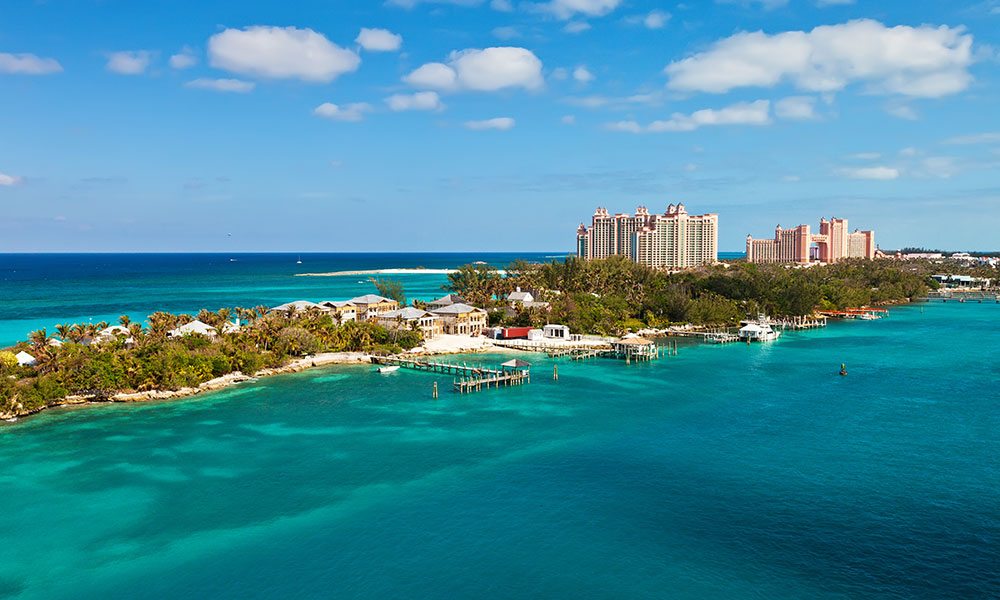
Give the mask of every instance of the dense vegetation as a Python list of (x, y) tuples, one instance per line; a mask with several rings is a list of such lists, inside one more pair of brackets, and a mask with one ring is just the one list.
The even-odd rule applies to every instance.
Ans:
[[(848, 261), (834, 265), (800, 269), (782, 265), (726, 264), (673, 274), (658, 271), (620, 257), (591, 261), (572, 258), (543, 264), (513, 263), (503, 272), (484, 265), (467, 265), (450, 275), (447, 289), (481, 306), (492, 307), (491, 323), (534, 326), (556, 321), (584, 333), (615, 334), (648, 326), (659, 327), (674, 323), (690, 323), (706, 325), (731, 325), (743, 318), (763, 312), (776, 317), (809, 315), (818, 309), (830, 310), (904, 301), (925, 295), (934, 282), (927, 276), (933, 271), (929, 266), (891, 261)], [(534, 292), (536, 300), (550, 302), (551, 309), (507, 307), (501, 299), (517, 287)]]
[[(96, 336), (106, 323), (57, 327), (57, 337), (63, 345), (54, 345), (46, 330), (32, 332), (28, 341), (15, 347), (13, 351), (26, 350), (39, 361), (35, 367), (19, 367), (12, 351), (0, 351), (0, 413), (29, 411), (71, 394), (82, 394), (107, 397), (119, 392), (179, 389), (198, 385), (213, 378), (237, 371), (252, 374), (263, 368), (280, 366), (292, 358), (320, 352), (358, 351), (390, 353), (417, 346), (421, 342), (420, 332), (389, 330), (371, 323), (348, 322), (340, 325), (327, 314), (315, 310), (296, 313), (268, 313), (265, 307), (201, 312), (196, 317), (219, 330), (215, 338), (196, 335), (168, 337), (167, 332), (194, 319), (191, 315), (176, 315), (160, 312), (152, 314), (145, 328), (123, 316), (120, 320), (124, 330), (104, 338)], [(226, 325), (234, 315), (246, 324), (237, 331), (227, 331)]]

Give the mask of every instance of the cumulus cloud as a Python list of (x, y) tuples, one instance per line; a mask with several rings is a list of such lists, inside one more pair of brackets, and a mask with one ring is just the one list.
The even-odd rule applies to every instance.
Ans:
[(645, 27), (649, 29), (660, 29), (664, 27), (671, 16), (670, 14), (660, 10), (653, 10), (644, 17), (642, 22)]
[(10, 175), (0, 172), (0, 186), (8, 187), (13, 186), (18, 184), (23, 180), (19, 177)]
[(876, 180), (892, 180), (897, 179), (900, 175), (899, 169), (885, 166), (876, 166), (872, 167), (868, 167), (848, 168), (840, 169), (840, 174), (851, 179)]
[(592, 81), (596, 78), (584, 65), (580, 65), (575, 68), (573, 72), (573, 78), (578, 82), (586, 84)]
[(140, 50), (136, 51), (126, 51), (114, 52), (107, 55), (107, 59), (106, 70), (123, 75), (139, 75), (144, 73), (149, 66), (152, 60), (152, 53), (145, 50)]
[(198, 59), (193, 49), (189, 47), (185, 46), (181, 51), (171, 56), (168, 61), (171, 68), (178, 70), (190, 68), (196, 65), (198, 61)]
[(598, 17), (606, 15), (613, 11), (620, 5), (622, 0), (551, 0), (545, 3), (537, 4), (533, 7), (540, 11), (550, 13), (558, 18), (567, 20), (579, 15), (587, 17)]
[(886, 107), (886, 112), (890, 115), (897, 118), (907, 120), (917, 120), (919, 116), (915, 109), (908, 105), (904, 104), (891, 104)]
[(853, 83), (865, 83), (871, 91), (921, 97), (938, 97), (956, 93), (967, 88), (972, 79), (967, 70), (972, 61), (972, 38), (962, 27), (900, 26), (889, 28), (876, 21), (864, 19), (831, 26), (819, 26), (810, 31), (791, 31), (770, 35), (760, 31), (739, 33), (719, 41), (705, 51), (672, 63), (665, 68), (670, 88), (680, 91), (722, 93), (741, 87), (771, 87), (787, 80), (802, 90), (817, 92), (836, 92)]
[(810, 120), (818, 117), (815, 110), (816, 98), (807, 96), (794, 96), (781, 99), (775, 103), (775, 115), (780, 118), (792, 120)]
[(591, 29), (592, 28), (590, 24), (584, 21), (571, 21), (564, 26), (563, 29), (564, 32), (572, 34), (577, 34), (582, 33)]
[(63, 69), (59, 62), (51, 58), (45, 58), (39, 57), (33, 54), (24, 53), (18, 54), (4, 53), (0, 53), (0, 73), (7, 74), (38, 75), (43, 75), (61, 72)]
[(227, 29), (210, 37), (208, 45), (210, 64), (214, 67), (248, 76), (271, 79), (298, 79), (309, 82), (328, 83), (343, 74), (355, 71), (362, 62), (357, 54), (334, 44), (321, 34), (309, 29), (286, 27), (253, 26), (243, 29)]
[(318, 117), (334, 120), (353, 122), (363, 121), (364, 115), (372, 110), (371, 104), (363, 103), (353, 103), (345, 105), (339, 105), (327, 102), (318, 106), (314, 109), (313, 114)]
[(676, 113), (666, 120), (658, 120), (644, 126), (635, 121), (621, 121), (605, 125), (608, 130), (634, 133), (649, 132), (678, 132), (691, 131), (707, 126), (736, 125), (767, 125), (771, 123), (770, 110), (770, 102), (766, 100), (760, 100), (753, 102), (746, 102), (734, 104), (720, 109), (704, 109), (696, 111), (690, 114)]
[(545, 83), (542, 74), (542, 63), (531, 51), (517, 47), (492, 47), (484, 49), (468, 49), (451, 53), (447, 63), (428, 63), (423, 65), (404, 77), (404, 81), (415, 87), (437, 89), (447, 91), (469, 90), (474, 91), (495, 91), (507, 88), (539, 89)]
[(471, 130), (507, 130), (512, 129), (515, 125), (515, 119), (507, 117), (498, 117), (485, 120), (473, 121), (468, 121), (464, 123), (464, 127)]
[(412, 94), (397, 94), (387, 97), (385, 101), (391, 111), (408, 111), (412, 110), (427, 111), (442, 110), (444, 106), (436, 92), (430, 91), (425, 91)]
[(368, 51), (375, 52), (389, 52), (398, 50), (402, 44), (402, 36), (385, 29), (369, 28), (362, 28), (355, 41), (363, 48)]
[(218, 92), (239, 93), (248, 93), (254, 90), (256, 84), (252, 82), (229, 78), (212, 79), (208, 78), (200, 78), (188, 82), (184, 84), (187, 88), (209, 90)]

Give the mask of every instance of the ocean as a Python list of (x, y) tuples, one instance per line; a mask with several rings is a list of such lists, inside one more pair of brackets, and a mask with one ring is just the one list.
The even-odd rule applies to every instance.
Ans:
[[(447, 376), (403, 371), (383, 376), (366, 367), (331, 367), (260, 380), (215, 393), (173, 402), (57, 409), (0, 428), (0, 597), (23, 598), (700, 598), (983, 598), (1000, 596), (1000, 304), (925, 303), (895, 308), (881, 321), (835, 323), (823, 330), (787, 333), (773, 344), (715, 346), (681, 342), (678, 355), (632, 366), (612, 360), (558, 362), (533, 354), (530, 385), (473, 394), (430, 396), (435, 380), (447, 391)], [(136, 298), (132, 311), (147, 310), (141, 289), (177, 310), (228, 297), (234, 290), (264, 302), (339, 293), (341, 283), (264, 274), (244, 283), (238, 275), (184, 291), (204, 270), (194, 261), (187, 275), (154, 264), (142, 265), (132, 283), (122, 276), (99, 282), (18, 283), (19, 289), (61, 290), (40, 302), (48, 318), (54, 304), (77, 316), (103, 310), (115, 298)], [(497, 363), (497, 355), (453, 359)]]

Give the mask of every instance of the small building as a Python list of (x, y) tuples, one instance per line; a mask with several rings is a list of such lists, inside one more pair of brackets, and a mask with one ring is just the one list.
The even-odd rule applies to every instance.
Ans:
[(121, 325), (114, 325), (100, 330), (93, 339), (93, 343), (98, 345), (114, 341), (118, 339), (122, 339), (126, 345), (134, 343), (133, 337), (129, 328)]
[(452, 335), (479, 335), (487, 326), (488, 318), (486, 310), (463, 303), (457, 303), (431, 311), (434, 315), (441, 317), (443, 332)]
[(543, 334), (546, 339), (550, 339), (571, 340), (571, 335), (570, 329), (568, 326), (556, 324), (548, 324), (543, 327)]
[(628, 360), (650, 360), (658, 357), (658, 353), (656, 345), (653, 341), (634, 334), (630, 334), (612, 343), (612, 352), (615, 357)]
[(420, 330), (425, 339), (439, 335), (443, 332), (442, 319), (432, 313), (412, 307), (404, 307), (404, 308), (386, 312), (377, 316), (377, 323), (383, 327), (400, 330)]
[(270, 309), (269, 312), (298, 312), (310, 309), (318, 309), (322, 310), (322, 308), (319, 304), (312, 302), (303, 300), (299, 300), (279, 305)]
[(320, 307), (325, 309), (330, 312), (336, 322), (343, 323), (357, 320), (357, 308), (351, 301), (325, 301), (320, 303)]
[(508, 372), (526, 372), (531, 368), (531, 364), (523, 360), (517, 358), (501, 363), (501, 370)]
[(520, 287), (516, 287), (516, 291), (512, 292), (507, 295), (507, 300), (512, 306), (519, 305), (526, 303), (534, 302), (534, 297), (530, 292), (522, 291)]
[(199, 335), (211, 338), (217, 336), (217, 329), (199, 320), (194, 320), (168, 332), (168, 337), (182, 337), (188, 335)]
[(540, 329), (530, 329), (526, 338), (530, 341), (540, 341), (545, 339), (544, 331)]
[(19, 366), (33, 366), (37, 364), (37, 359), (32, 355), (24, 351), (20, 351), (15, 355)]
[(349, 302), (356, 307), (356, 320), (361, 321), (369, 321), (376, 320), (379, 315), (391, 311), (399, 309), (399, 304), (397, 301), (374, 294), (368, 294), (353, 298)]
[(466, 303), (465, 299), (455, 294), (448, 294), (427, 304), (428, 310), (432, 310), (455, 304), (464, 304)]

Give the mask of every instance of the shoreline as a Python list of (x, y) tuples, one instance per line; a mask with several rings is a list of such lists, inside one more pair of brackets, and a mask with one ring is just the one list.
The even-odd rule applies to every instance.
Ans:
[[(137, 403), (183, 399), (209, 392), (218, 391), (246, 382), (274, 376), (296, 373), (315, 368), (337, 365), (371, 365), (373, 355), (360, 352), (330, 352), (313, 355), (294, 360), (285, 365), (266, 368), (249, 375), (237, 371), (206, 381), (195, 387), (186, 387), (173, 390), (151, 390), (139, 392), (120, 392), (101, 399), (96, 395), (70, 395), (50, 404), (23, 412), (0, 412), (0, 428), (4, 423), (12, 424), (50, 409), (78, 406), (96, 406), (120, 403)], [(407, 352), (416, 356), (437, 356), (494, 352), (502, 353), (510, 350), (493, 345), (487, 338), (466, 338), (466, 340), (479, 342), (474, 344), (462, 344), (460, 339), (437, 339), (428, 340), (437, 343), (430, 347), (420, 346)], [(443, 336), (447, 338), (460, 338), (460, 336)]]

